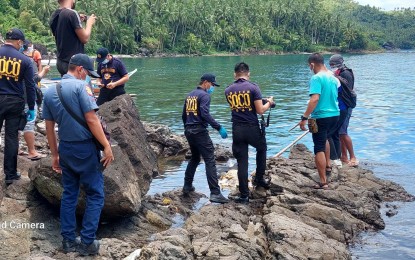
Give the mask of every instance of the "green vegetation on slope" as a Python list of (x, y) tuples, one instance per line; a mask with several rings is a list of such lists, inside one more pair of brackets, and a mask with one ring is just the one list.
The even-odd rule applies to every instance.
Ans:
[[(189, 54), (199, 53), (203, 54), (219, 52), (241, 52), (261, 50), (276, 52), (307, 51), (311, 52), (332, 49), (345, 51), (354, 50), (378, 50), (386, 41), (390, 45), (406, 49), (415, 48), (415, 10), (406, 9), (386, 12), (367, 6), (361, 6), (351, 0), (140, 0), (78, 0), (77, 5), (78, 12), (89, 14), (94, 13), (99, 17), (91, 39), (87, 46), (87, 51), (92, 53), (100, 46), (106, 46), (114, 53), (134, 54), (141, 46), (153, 52), (171, 52)], [(56, 0), (0, 0), (0, 32), (4, 33), (13, 26), (23, 29), (27, 37), (53, 51), (55, 44), (48, 26), (48, 21), (51, 14), (58, 6)]]

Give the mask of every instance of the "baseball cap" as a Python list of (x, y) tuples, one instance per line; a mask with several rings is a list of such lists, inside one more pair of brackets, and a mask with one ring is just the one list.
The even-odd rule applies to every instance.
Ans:
[(202, 81), (206, 80), (206, 81), (210, 82), (215, 86), (220, 86), (220, 85), (216, 83), (216, 76), (214, 74), (208, 73), (206, 73), (202, 75), (201, 80)]
[(99, 63), (103, 62), (104, 61), (106, 57), (109, 53), (108, 49), (107, 49), (103, 47), (102, 47), (98, 49), (96, 53), (97, 55), (96, 61)]
[(24, 41), (25, 39), (24, 33), (19, 29), (17, 28), (11, 28), (6, 34), (6, 39), (15, 40), (20, 40)]
[(73, 64), (79, 66), (81, 66), (89, 72), (91, 77), (98, 78), (99, 78), (99, 75), (94, 71), (93, 64), (90, 58), (85, 54), (80, 53), (72, 56), (69, 62), (69, 64)]
[(329, 60), (329, 65), (332, 67), (338, 68), (343, 66), (344, 59), (343, 58), (340, 54), (335, 54), (331, 56)]

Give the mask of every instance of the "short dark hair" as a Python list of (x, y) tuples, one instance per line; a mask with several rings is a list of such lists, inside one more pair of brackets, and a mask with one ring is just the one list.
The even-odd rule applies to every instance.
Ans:
[(313, 63), (318, 64), (324, 64), (324, 57), (319, 53), (314, 53), (309, 56), (308, 61), (309, 64)]
[(244, 62), (239, 62), (241, 63), (237, 63), (234, 68), (234, 72), (237, 74), (245, 74), (249, 72), (249, 66), (248, 64)]
[(76, 67), (77, 67), (80, 65), (70, 64), (68, 66), (68, 71), (75, 71)]

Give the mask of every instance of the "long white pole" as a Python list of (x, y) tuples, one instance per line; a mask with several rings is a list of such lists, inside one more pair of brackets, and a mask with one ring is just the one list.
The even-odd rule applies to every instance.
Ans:
[(278, 157), (287, 150), (291, 147), (306, 135), (309, 133), (309, 130), (306, 131), (298, 137), (296, 139), (283, 149), (274, 156), (272, 157)]

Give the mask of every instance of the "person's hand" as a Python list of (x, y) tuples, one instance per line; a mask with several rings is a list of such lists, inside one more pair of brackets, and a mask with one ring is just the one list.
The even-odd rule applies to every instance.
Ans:
[(106, 86), (101, 82), (98, 83), (96, 83), (96, 87), (97, 86), (100, 88), (102, 88)]
[(61, 174), (62, 172), (62, 170), (59, 164), (59, 157), (57, 154), (56, 156), (52, 156), (52, 169), (57, 173)]
[(91, 14), (88, 18), (86, 22), (86, 25), (89, 26), (93, 26), (95, 24), (97, 17), (93, 14)]
[(307, 123), (307, 120), (301, 120), (299, 124), (302, 131), (307, 131), (307, 128), (305, 127)]
[(88, 20), (86, 19), (90, 18), (85, 14), (79, 14), (81, 21), (84, 22)]
[(32, 121), (35, 120), (36, 112), (35, 110), (28, 110), (27, 115), (27, 119), (28, 121)]
[(112, 162), (114, 159), (114, 158), (111, 147), (110, 145), (109, 145), (105, 147), (103, 152), (103, 156), (100, 161), (103, 165), (105, 167), (109, 166)]
[(224, 139), (228, 137), (228, 135), (226, 129), (223, 127), (222, 126), (219, 130), (219, 132), (222, 138)]
[(42, 67), (43, 75), (46, 75), (50, 70), (50, 65), (46, 65)]
[(106, 85), (106, 88), (111, 89), (115, 88), (116, 87), (115, 83), (111, 81), (111, 82)]

